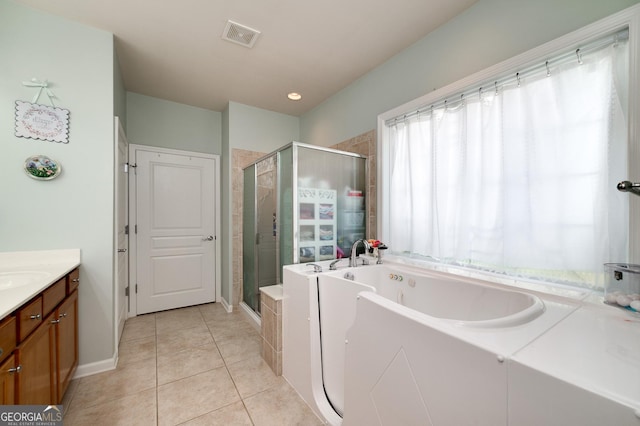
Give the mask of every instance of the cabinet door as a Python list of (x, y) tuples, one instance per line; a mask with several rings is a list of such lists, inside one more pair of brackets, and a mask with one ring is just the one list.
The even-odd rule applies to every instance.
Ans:
[(57, 316), (56, 335), (57, 387), (58, 404), (61, 402), (69, 382), (73, 376), (78, 362), (78, 329), (77, 314), (78, 293), (76, 289), (59, 307), (56, 312)]
[(14, 405), (15, 403), (16, 370), (15, 355), (10, 355), (7, 360), (0, 365), (0, 405)]
[(17, 362), (21, 367), (17, 383), (17, 404), (49, 405), (57, 402), (57, 390), (55, 384), (55, 353), (54, 349), (55, 339), (55, 328), (53, 323), (55, 311), (46, 318), (40, 326), (23, 342), (19, 345), (17, 351)]

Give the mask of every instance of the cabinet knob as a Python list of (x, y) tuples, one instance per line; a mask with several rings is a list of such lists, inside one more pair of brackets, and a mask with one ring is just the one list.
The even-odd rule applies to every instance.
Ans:
[(72, 282), (77, 283), (81, 282), (80, 281), (80, 279), (79, 278), (76, 278), (72, 279)]
[(52, 324), (56, 324), (60, 323), (60, 320), (58, 319), (56, 320), (51, 320), (50, 324), (51, 323)]
[(42, 317), (41, 316), (40, 314), (35, 314), (37, 315), (32, 315), (31, 314), (30, 319), (38, 320)]
[(11, 368), (7, 371), (10, 373), (20, 373), (23, 366), (19, 365), (18, 366), (14, 368)]
[(63, 314), (59, 314), (59, 318), (65, 318), (67, 317), (67, 313), (61, 313)]

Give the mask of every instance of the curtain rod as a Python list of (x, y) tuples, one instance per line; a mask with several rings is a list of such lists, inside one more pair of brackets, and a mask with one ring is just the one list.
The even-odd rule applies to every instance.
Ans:
[(586, 44), (585, 46), (566, 52), (564, 52), (552, 57), (544, 62), (526, 68), (521, 71), (513, 72), (504, 77), (493, 80), (488, 80), (481, 84), (476, 85), (464, 90), (456, 95), (452, 94), (441, 99), (423, 106), (413, 111), (386, 120), (385, 124), (389, 126), (413, 117), (427, 111), (431, 111), (445, 107), (449, 103), (458, 103), (468, 97), (488, 91), (493, 91), (497, 94), (500, 87), (512, 83), (516, 83), (519, 87), (521, 79), (546, 69), (547, 76), (551, 75), (550, 68), (550, 64), (555, 66), (573, 61), (577, 61), (581, 65), (583, 62), (583, 55), (597, 51), (612, 44), (629, 40), (629, 29), (625, 28), (607, 36), (599, 38)]

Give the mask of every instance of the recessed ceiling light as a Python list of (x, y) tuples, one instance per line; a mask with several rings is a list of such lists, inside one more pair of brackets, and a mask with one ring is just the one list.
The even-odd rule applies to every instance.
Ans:
[(302, 97), (301, 94), (294, 92), (292, 92), (287, 95), (287, 97), (291, 100), (292, 100), (296, 101), (301, 100)]

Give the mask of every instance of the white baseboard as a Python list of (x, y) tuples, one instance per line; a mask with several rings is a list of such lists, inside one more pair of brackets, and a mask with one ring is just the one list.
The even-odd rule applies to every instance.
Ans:
[(80, 365), (77, 368), (73, 378), (76, 379), (116, 369), (118, 361), (118, 357), (116, 353), (112, 358), (92, 363)]
[(233, 306), (228, 303), (225, 299), (221, 297), (220, 300), (220, 302), (224, 308), (228, 313), (231, 313), (233, 310)]

